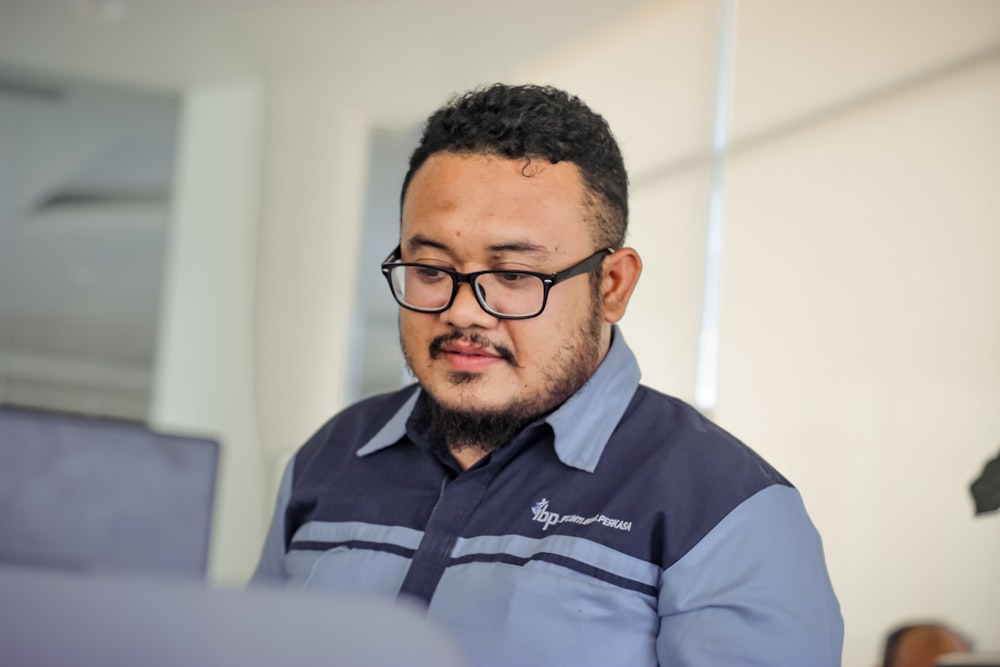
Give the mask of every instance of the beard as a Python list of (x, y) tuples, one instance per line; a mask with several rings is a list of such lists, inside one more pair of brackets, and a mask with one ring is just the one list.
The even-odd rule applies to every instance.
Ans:
[[(542, 369), (542, 385), (531, 397), (516, 397), (499, 408), (468, 408), (444, 405), (414, 371), (412, 358), (401, 335), (402, 350), (409, 370), (418, 380), (429, 401), (432, 445), (439, 453), (476, 449), (485, 455), (508, 443), (530, 423), (554, 410), (583, 386), (596, 369), (601, 359), (601, 332), (604, 321), (597, 297), (599, 279), (594, 284), (591, 311), (553, 356), (553, 363)], [(510, 365), (519, 366), (516, 356), (508, 349), (489, 342), (479, 331), (456, 329), (431, 341), (428, 349), (432, 359), (440, 355), (444, 344), (458, 340), (489, 348)], [(452, 385), (472, 384), (481, 379), (479, 374), (471, 372), (454, 372), (448, 377)]]

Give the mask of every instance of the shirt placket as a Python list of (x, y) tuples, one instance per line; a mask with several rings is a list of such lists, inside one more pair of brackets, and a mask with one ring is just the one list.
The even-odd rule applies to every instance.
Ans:
[(414, 555), (399, 592), (399, 597), (414, 598), (429, 604), (451, 557), (454, 547), (477, 507), (483, 499), (495, 474), (495, 465), (466, 471), (449, 481), (444, 481), (441, 493), (429, 519), (420, 543)]

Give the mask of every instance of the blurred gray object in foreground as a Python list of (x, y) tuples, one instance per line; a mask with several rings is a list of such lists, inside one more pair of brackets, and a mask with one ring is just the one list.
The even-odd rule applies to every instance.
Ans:
[(0, 664), (22, 667), (140, 665), (147, 667), (176, 667), (183, 664), (207, 667), (313, 667), (463, 667), (467, 665), (447, 635), (430, 622), (418, 608), (381, 598), (311, 594), (271, 588), (214, 589), (193, 581), (69, 573), (14, 567), (0, 568)]

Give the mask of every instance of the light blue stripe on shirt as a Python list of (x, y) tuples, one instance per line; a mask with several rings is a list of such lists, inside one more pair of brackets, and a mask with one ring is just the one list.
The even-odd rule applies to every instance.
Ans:
[(391, 525), (382, 525), (360, 522), (332, 522), (312, 521), (301, 526), (292, 538), (293, 545), (297, 542), (323, 542), (336, 543), (350, 541), (361, 541), (384, 545), (391, 545), (411, 550), (417, 550), (424, 532), (404, 527)]
[(660, 567), (583, 538), (568, 536), (554, 535), (541, 538), (531, 538), (515, 535), (502, 536), (488, 536), (459, 539), (453, 552), (455, 558), (477, 555), (494, 555), (503, 554), (526, 559), (540, 553), (547, 553), (572, 559), (601, 570), (652, 587), (656, 587), (661, 575)]

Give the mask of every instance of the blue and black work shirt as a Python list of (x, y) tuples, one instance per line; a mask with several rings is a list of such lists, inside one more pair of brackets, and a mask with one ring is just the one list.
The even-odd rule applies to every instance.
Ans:
[(285, 471), (274, 517), (254, 581), (282, 581), (305, 589), (411, 597), (425, 602), (429, 617), (450, 631), (475, 666), (705, 666), (839, 667), (843, 635), (841, 614), (826, 568), (821, 542), (796, 489), (761, 457), (685, 403), (639, 384), (640, 372), (633, 354), (616, 328), (608, 354), (590, 380), (563, 405), (466, 470), (432, 450), (426, 395), (416, 386), (360, 402), (334, 417), (297, 452)]

